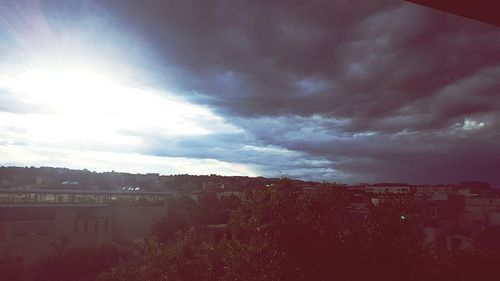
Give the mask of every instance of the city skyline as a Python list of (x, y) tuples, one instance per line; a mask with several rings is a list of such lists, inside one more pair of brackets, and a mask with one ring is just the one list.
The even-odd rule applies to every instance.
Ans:
[(470, 180), (487, 181), (498, 187), (500, 181), (497, 166), (500, 162), (500, 30), (496, 26), (402, 1), (361, 1), (357, 4), (344, 1), (312, 1), (281, 5), (272, 2), (254, 3), (239, 1), (61, 1), (0, 1), (0, 166), (58, 166), (88, 170), (173, 174), (211, 174), (278, 177), (281, 173), (297, 179), (351, 183), (364, 182), (453, 183)]

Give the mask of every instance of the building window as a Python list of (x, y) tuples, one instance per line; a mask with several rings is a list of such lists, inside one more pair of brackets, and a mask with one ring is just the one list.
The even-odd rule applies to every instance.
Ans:
[(432, 207), (431, 212), (431, 217), (433, 218), (437, 218), (438, 211), (438, 207)]
[(19, 256), (15, 258), (15, 262), (18, 264), (23, 264), (24, 260), (25, 259), (21, 256)]
[(54, 223), (52, 222), (36, 222), (32, 223), (16, 223), (14, 226), (14, 235), (17, 236), (41, 235), (52, 235), (54, 232)]
[(98, 221), (95, 221), (94, 227), (94, 231), (97, 232), (98, 232), (98, 225), (99, 227)]
[(54, 234), (54, 223), (52, 222), (36, 222), (31, 224), (30, 228), (31, 227), (30, 231), (31, 231), (30, 235), (50, 235)]
[(30, 224), (28, 223), (18, 223), (14, 224), (14, 235), (17, 236), (26, 236), (30, 235)]

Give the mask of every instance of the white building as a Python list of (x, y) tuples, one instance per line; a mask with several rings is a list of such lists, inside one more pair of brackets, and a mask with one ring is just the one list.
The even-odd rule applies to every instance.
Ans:
[(410, 187), (406, 186), (369, 186), (365, 187), (365, 192), (369, 194), (406, 194), (410, 192)]

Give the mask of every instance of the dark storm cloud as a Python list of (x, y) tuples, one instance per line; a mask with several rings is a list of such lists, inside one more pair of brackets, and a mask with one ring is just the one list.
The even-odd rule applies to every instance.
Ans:
[[(280, 127), (279, 131), (287, 131), (282, 135), (266, 134), (263, 129), (261, 138), (270, 143), (278, 143), (292, 151), (307, 151), (311, 156), (322, 157), (327, 161), (330, 168), (338, 173), (333, 178), (341, 178), (351, 181), (404, 181), (430, 183), (438, 181), (451, 183), (461, 180), (469, 180), (473, 178), (479, 178), (494, 181), (497, 167), (496, 163), (500, 160), (500, 147), (497, 143), (498, 137), (498, 130), (479, 126), (467, 128), (466, 124), (456, 124), (446, 131), (440, 130), (431, 130), (415, 132), (404, 132), (393, 134), (368, 132), (356, 134), (345, 133), (341, 131), (331, 133), (319, 126), (307, 122), (303, 122), (304, 127), (292, 126), (286, 130)], [(320, 124), (322, 122), (310, 122)]]
[[(189, 1), (168, 1), (121, 6), (118, 13), (131, 20), (136, 31), (149, 40), (153, 40), (164, 62), (175, 66), (184, 75), (176, 79), (178, 88), (199, 93), (189, 97), (194, 101), (208, 104), (244, 128), (262, 144), (277, 146), (302, 153), (306, 157), (324, 157), (333, 170), (355, 178), (417, 181), (458, 180), (460, 174), (498, 182), (492, 167), (498, 162), (499, 148), (495, 143), (499, 103), (500, 83), (500, 33), (498, 28), (406, 3), (386, 1), (365, 1), (354, 4), (348, 1), (297, 1), (292, 3), (231, 1), (204, 1), (201, 6)], [(249, 156), (242, 155), (237, 161), (253, 162)], [(466, 128), (466, 118), (472, 118), (471, 128)], [(227, 152), (210, 156), (227, 158)], [(196, 151), (210, 151), (209, 146), (204, 146)], [(473, 122), (485, 125), (476, 129)], [(222, 143), (214, 139), (210, 144)], [(198, 147), (190, 143), (185, 147)]]
[[(500, 58), (497, 48), (500, 44), (498, 28), (418, 6), (397, 1), (363, 1), (355, 4), (345, 1), (297, 1), (286, 4), (277, 2), (217, 1), (180, 1), (134, 2), (127, 5), (120, 1), (120, 5), (114, 7), (136, 32), (148, 40), (152, 40), (164, 62), (174, 65), (186, 74), (176, 80), (181, 88), (194, 90), (208, 99), (198, 101), (211, 103), (220, 110), (233, 114), (253, 116), (266, 115), (277, 116), (285, 114), (302, 115), (321, 114), (346, 117), (360, 117), (375, 118), (391, 114), (403, 106), (434, 94), (446, 86), (475, 75), (483, 69), (496, 66)], [(199, 95), (191, 98), (199, 99)]]
[[(208, 106), (245, 131), (242, 135), (220, 135), (197, 139), (168, 140), (152, 138), (148, 153), (172, 156), (189, 156), (260, 165), (265, 172), (290, 169), (292, 176), (332, 180), (369, 181), (455, 182), (462, 179), (477, 179), (500, 183), (495, 167), (500, 163), (499, 109), (500, 104), (500, 28), (401, 1), (190, 1), (119, 1), (103, 3), (105, 13), (126, 31), (151, 45), (158, 62), (155, 66), (157, 83), (173, 87), (192, 101)], [(275, 147), (291, 152), (278, 156), (244, 149), (246, 146)]]
[[(331, 163), (323, 157), (310, 155), (302, 152), (289, 150), (277, 145), (270, 145), (263, 141), (257, 139), (251, 134), (240, 132), (242, 133), (212, 134), (206, 135), (202, 137), (198, 136), (182, 136), (160, 137), (152, 135), (148, 137), (142, 153), (158, 156), (173, 157), (185, 157), (199, 159), (215, 159), (230, 163), (244, 163), (249, 164), (269, 176), (279, 176), (281, 173), (297, 175), (300, 171), (308, 171), (301, 177), (309, 179), (326, 179), (324, 175), (318, 176), (318, 172), (331, 169)], [(271, 164), (269, 159), (273, 159)]]

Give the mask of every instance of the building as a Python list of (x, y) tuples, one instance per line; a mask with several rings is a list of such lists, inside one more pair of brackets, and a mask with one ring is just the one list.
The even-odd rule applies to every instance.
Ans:
[(460, 182), (459, 186), (463, 189), (467, 189), (470, 190), (470, 193), (475, 195), (473, 196), (487, 197), (489, 196), (491, 187), (490, 183), (474, 181), (468, 181), (464, 182)]
[(44, 256), (50, 254), (52, 244), (62, 237), (69, 238), (70, 245), (83, 247), (97, 244), (106, 241), (115, 241), (121, 243), (128, 243), (146, 236), (150, 234), (151, 226), (167, 214), (167, 197), (172, 194), (155, 192), (97, 191), (51, 190), (12, 190), (2, 189), (0, 193), (0, 258), (12, 258), (25, 266), (30, 266)]
[(366, 186), (365, 188), (365, 192), (369, 194), (406, 194), (410, 193), (410, 187), (406, 186)]
[(146, 183), (159, 182), (160, 180), (160, 175), (157, 173), (150, 173), (146, 174), (137, 174), (135, 178), (136, 182), (136, 183), (140, 184), (142, 183)]
[(447, 247), (448, 236), (453, 234), (457, 231), (461, 215), (464, 211), (464, 198), (463, 196), (441, 192), (435, 192), (431, 197), (419, 198), (417, 201), (417, 205), (423, 216), (423, 229), (425, 237), (425, 241), (435, 246), (444, 248)]
[(415, 188), (416, 192), (416, 196), (420, 198), (432, 198), (434, 194), (439, 193), (444, 193), (448, 194), (453, 192), (453, 187), (451, 186), (419, 186)]

